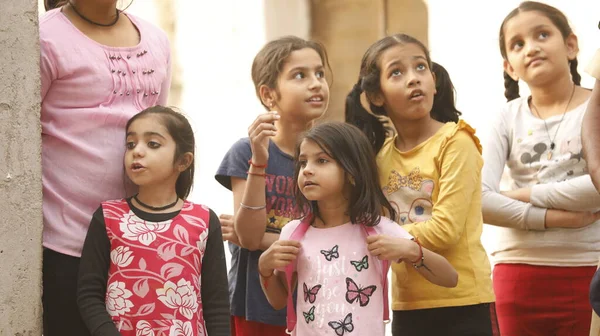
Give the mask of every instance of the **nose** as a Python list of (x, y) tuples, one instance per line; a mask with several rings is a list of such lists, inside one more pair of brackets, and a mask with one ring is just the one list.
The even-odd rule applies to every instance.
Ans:
[(407, 82), (407, 86), (409, 87), (413, 87), (421, 84), (421, 82), (420, 78), (416, 72), (411, 70), (406, 73)]
[(142, 145), (138, 145), (134, 147), (133, 152), (133, 156), (136, 157), (143, 157), (145, 154), (145, 150)]
[(317, 91), (321, 89), (322, 85), (322, 79), (315, 75), (313, 75), (309, 85), (309, 89), (312, 91), (312, 90)]
[(313, 175), (313, 171), (311, 166), (307, 163), (302, 170), (303, 177), (304, 176), (311, 176)]
[(540, 52), (541, 50), (541, 49), (537, 44), (533, 43), (529, 43), (527, 49), (527, 56), (533, 56)]

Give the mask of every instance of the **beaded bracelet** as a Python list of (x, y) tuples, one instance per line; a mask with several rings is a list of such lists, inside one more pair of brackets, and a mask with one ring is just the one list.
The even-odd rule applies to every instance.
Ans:
[[(418, 239), (418, 238), (411, 238), (411, 240), (415, 242), (419, 247), (419, 251), (420, 255), (418, 259), (417, 260), (413, 262), (411, 260), (411, 263), (415, 269), (418, 269), (425, 266), (426, 267), (424, 263), (424, 255), (422, 246)], [(417, 263), (420, 261), (420, 262), (418, 265)]]

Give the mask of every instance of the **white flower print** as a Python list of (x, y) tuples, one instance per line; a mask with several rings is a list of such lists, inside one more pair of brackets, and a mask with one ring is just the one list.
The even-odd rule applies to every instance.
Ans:
[(121, 218), (120, 225), (120, 229), (123, 233), (123, 238), (133, 241), (138, 241), (148, 247), (157, 237), (156, 233), (161, 233), (167, 231), (171, 224), (172, 220), (169, 220), (161, 222), (148, 222), (143, 220), (138, 217), (131, 211)]
[(131, 264), (134, 258), (133, 255), (133, 251), (129, 251), (129, 247), (119, 246), (112, 250), (110, 254), (111, 260), (116, 266), (121, 267), (125, 267)]
[(132, 297), (132, 292), (125, 288), (125, 282), (113, 282), (108, 285), (106, 297), (106, 305), (108, 313), (112, 316), (118, 316), (123, 315), (131, 310), (134, 305), (128, 298)]
[(136, 336), (155, 336), (155, 334), (151, 327), (151, 324), (148, 322), (143, 320), (139, 320), (136, 326)]
[(177, 309), (184, 316), (189, 319), (191, 319), (198, 308), (198, 297), (190, 282), (182, 278), (178, 281), (177, 285), (170, 281), (165, 282), (164, 288), (160, 288), (156, 290), (159, 300), (165, 304), (169, 308)]
[(171, 327), (169, 332), (169, 336), (193, 336), (192, 322), (188, 321), (185, 322), (176, 320), (172, 326)]

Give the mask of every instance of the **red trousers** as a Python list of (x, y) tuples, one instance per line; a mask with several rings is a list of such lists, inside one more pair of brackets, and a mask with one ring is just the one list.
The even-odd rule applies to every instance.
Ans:
[(234, 336), (287, 336), (285, 326), (279, 326), (264, 324), (259, 322), (251, 321), (247, 321), (244, 317), (236, 316), (232, 316), (231, 323), (231, 335)]
[(520, 264), (499, 264), (494, 267), (493, 276), (494, 289), (496, 297), (496, 309), (500, 330), (502, 336), (589, 336), (592, 312), (588, 297), (590, 283), (597, 267), (561, 267), (539, 266)]

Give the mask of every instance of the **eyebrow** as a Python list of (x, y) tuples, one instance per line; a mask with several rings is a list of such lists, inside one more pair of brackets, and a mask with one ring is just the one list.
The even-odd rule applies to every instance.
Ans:
[[(160, 137), (164, 139), (166, 139), (163, 135), (157, 132), (149, 131), (151, 132), (144, 132), (143, 135), (148, 137), (152, 136), (156, 136)], [(128, 137), (131, 136), (135, 136), (138, 134), (135, 132), (129, 132), (125, 135)]]
[[(537, 25), (532, 28), (531, 31), (535, 31), (543, 29), (550, 29), (550, 26), (546, 24), (539, 24), (541, 25)], [(511, 45), (514, 41), (519, 39), (520, 37), (520, 35), (515, 35), (508, 40), (508, 45)]]
[[(386, 65), (386, 69), (398, 65), (403, 63), (399, 60), (394, 60)], [(427, 58), (421, 55), (417, 55), (412, 57), (413, 60), (418, 60), (420, 59), (427, 62)]]
[(323, 65), (319, 65), (315, 67), (300, 66), (296, 67), (295, 67), (289, 70), (288, 72), (291, 73), (302, 70), (303, 71), (312, 70), (310, 69), (323, 70), (324, 68), (324, 66)]

